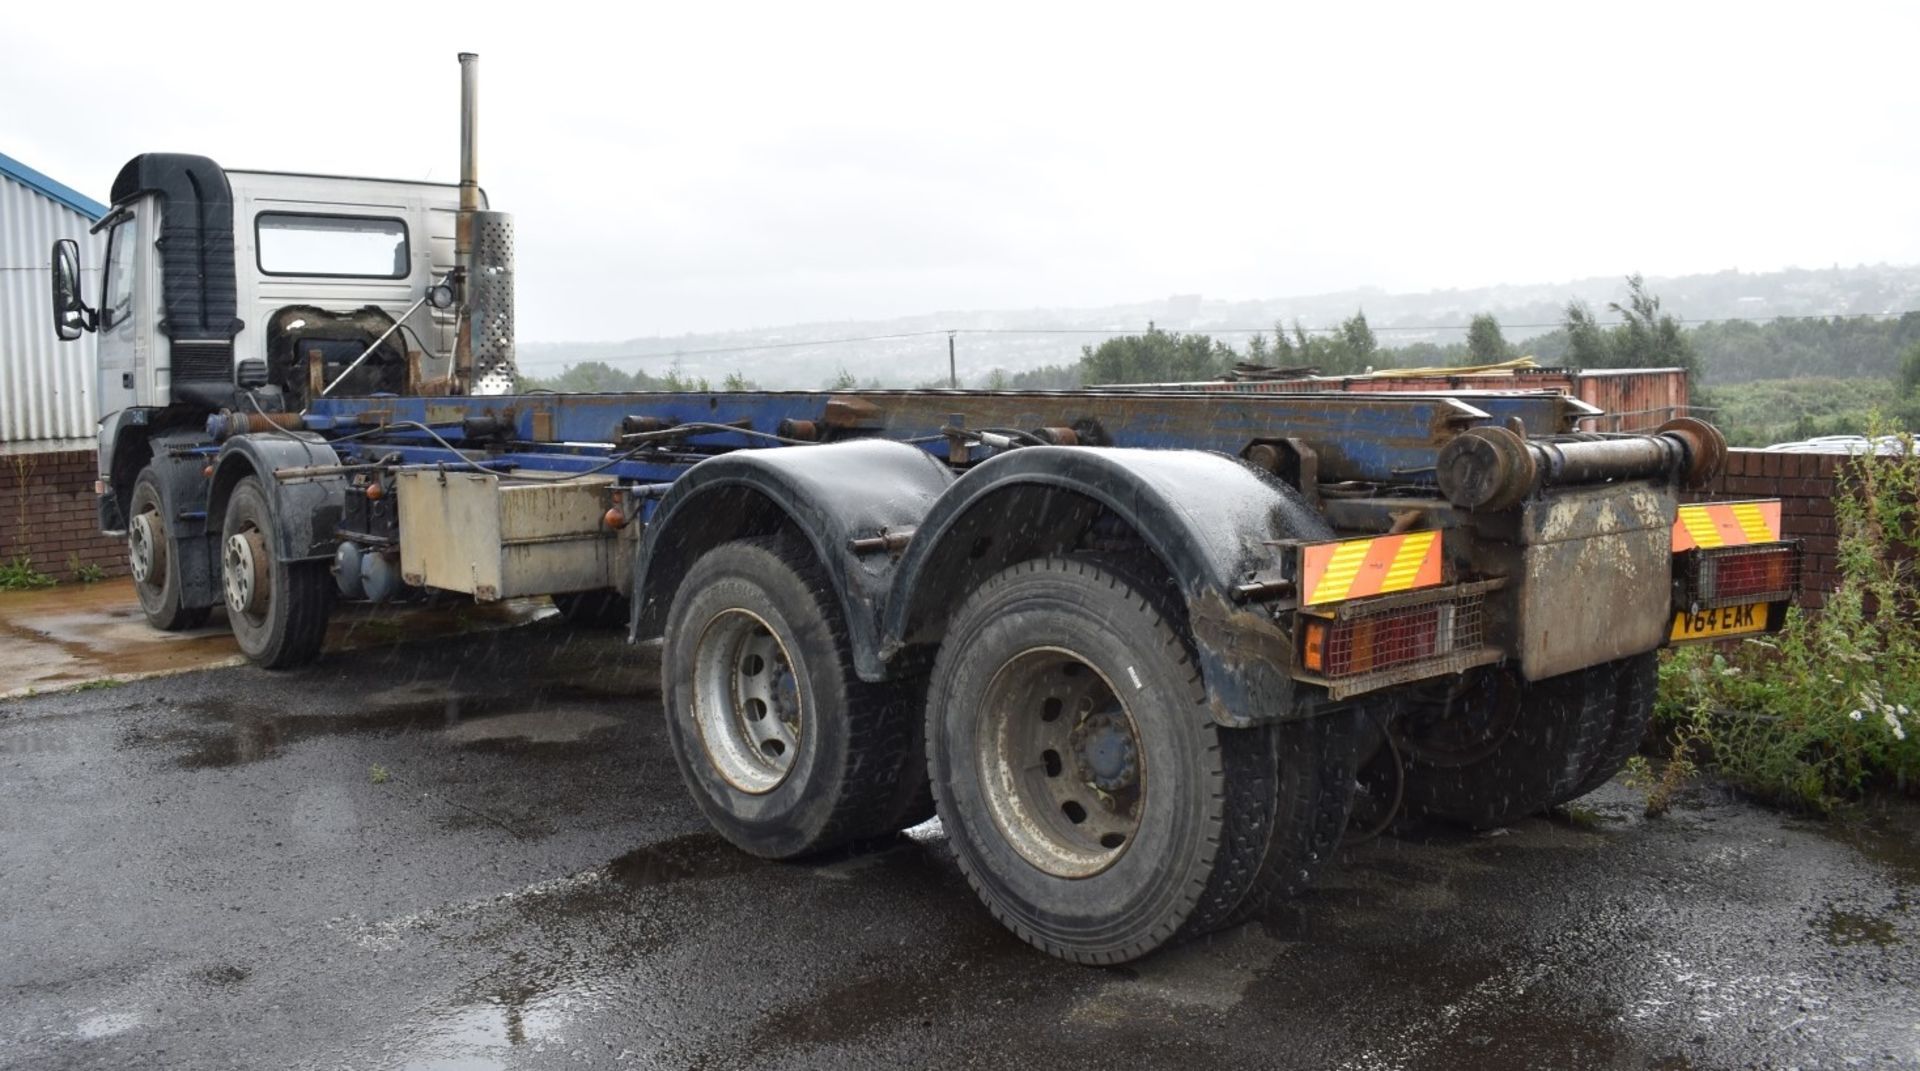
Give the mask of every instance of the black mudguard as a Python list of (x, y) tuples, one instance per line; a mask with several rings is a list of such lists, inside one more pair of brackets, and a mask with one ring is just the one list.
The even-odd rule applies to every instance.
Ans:
[(657, 506), (638, 549), (633, 571), (633, 637), (640, 640), (660, 636), (678, 580), (702, 553), (730, 540), (791, 529), (803, 536), (832, 579), (848, 624), (857, 674), (868, 682), (884, 679), (889, 671), (879, 655), (879, 617), (892, 580), (894, 560), (888, 553), (855, 554), (848, 545), (854, 539), (915, 526), (954, 481), (949, 469), (923, 450), (893, 441), (866, 440), (826, 445), (737, 451), (701, 462), (679, 478)]
[(1003, 538), (1024, 544), (1010, 558), (1057, 551), (1103, 509), (1128, 524), (1160, 561), (1181, 591), (1215, 722), (1224, 726), (1243, 727), (1312, 712), (1309, 704), (1296, 703), (1290, 628), (1259, 604), (1236, 601), (1233, 588), (1249, 579), (1278, 577), (1282, 542), (1333, 538), (1332, 529), (1295, 491), (1275, 477), (1225, 455), (1194, 451), (1033, 447), (1007, 452), (968, 471), (927, 511), (895, 572), (881, 627), (883, 653), (890, 658), (910, 646), (938, 643), (952, 610), (989, 571), (1003, 566), (991, 541)]
[(282, 562), (331, 558), (338, 544), (337, 536), (349, 482), (344, 475), (276, 479), (275, 472), (340, 464), (338, 456), (322, 437), (308, 432), (278, 432), (236, 436), (226, 441), (215, 463), (206, 512), (209, 535), (217, 541), (227, 503), (234, 486), (247, 475), (258, 476), (273, 506), (275, 551)]
[[(155, 434), (150, 441), (151, 458), (144, 464), (159, 476), (167, 525), (174, 539), (173, 557), (179, 571), (181, 605), (194, 608), (212, 606), (221, 601), (217, 547), (219, 526), (216, 522), (208, 532), (206, 504), (210, 482), (204, 471), (211, 457), (194, 449), (206, 444), (205, 435), (182, 431)], [(131, 495), (132, 480), (128, 480), (126, 494)]]

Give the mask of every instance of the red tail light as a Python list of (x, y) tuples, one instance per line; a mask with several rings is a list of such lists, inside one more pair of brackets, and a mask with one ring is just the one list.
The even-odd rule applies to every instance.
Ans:
[(1307, 617), (1302, 620), (1300, 663), (1305, 670), (1329, 681), (1347, 680), (1444, 660), (1457, 652), (1478, 648), (1482, 645), (1484, 600), (1479, 594), (1471, 594), (1407, 605), (1392, 599), (1376, 607), (1360, 602), (1346, 604), (1331, 618)]
[(1334, 623), (1326, 642), (1324, 656), (1326, 677), (1345, 677), (1433, 656), (1441, 634), (1441, 617), (1451, 618), (1452, 605), (1443, 604), (1409, 608), (1384, 614)]
[(1787, 599), (1797, 593), (1800, 584), (1801, 556), (1798, 546), (1793, 544), (1771, 544), (1700, 551), (1695, 567), (1694, 595), (1701, 606), (1711, 606)]

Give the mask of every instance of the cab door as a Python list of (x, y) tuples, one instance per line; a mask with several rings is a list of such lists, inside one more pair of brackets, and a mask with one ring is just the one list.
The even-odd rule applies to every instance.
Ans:
[(97, 396), (103, 417), (134, 407), (163, 406), (168, 403), (164, 373), (155, 371), (155, 317), (158, 306), (154, 268), (153, 235), (157, 234), (157, 202), (149, 196), (136, 202), (107, 227), (97, 334)]

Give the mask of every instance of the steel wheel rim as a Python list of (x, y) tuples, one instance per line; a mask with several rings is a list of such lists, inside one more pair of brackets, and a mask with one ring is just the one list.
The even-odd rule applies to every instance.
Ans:
[(137, 584), (159, 587), (165, 583), (165, 532), (157, 510), (149, 508), (138, 513), (129, 525), (128, 536), (130, 571)]
[(1029, 864), (1054, 877), (1084, 880), (1115, 865), (1136, 840), (1144, 812), (1146, 770), (1136, 722), (1110, 680), (1084, 658), (1062, 647), (1032, 648), (1009, 659), (995, 674), (985, 694), (976, 757), (988, 810), (1008, 844)]
[(264, 538), (256, 527), (249, 524), (228, 537), (224, 546), (222, 563), (223, 585), (229, 610), (255, 621), (263, 617), (270, 594), (270, 578), (266, 575), (269, 564)]
[(705, 627), (695, 647), (693, 682), (693, 719), (711, 766), (729, 785), (756, 796), (772, 791), (785, 781), (796, 763), (804, 731), (805, 714), (793, 657), (766, 620), (748, 610), (733, 608), (716, 615)]

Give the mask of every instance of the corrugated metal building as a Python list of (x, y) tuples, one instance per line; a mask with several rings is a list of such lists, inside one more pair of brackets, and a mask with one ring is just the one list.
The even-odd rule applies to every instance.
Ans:
[(80, 244), (84, 292), (90, 304), (98, 304), (103, 246), (88, 230), (106, 211), (106, 207), (4, 154), (0, 154), (0, 444), (92, 439), (97, 417), (93, 401), (95, 366), (94, 336), (89, 332), (76, 342), (60, 343), (54, 335), (49, 288), (50, 248), (57, 238), (72, 238)]

